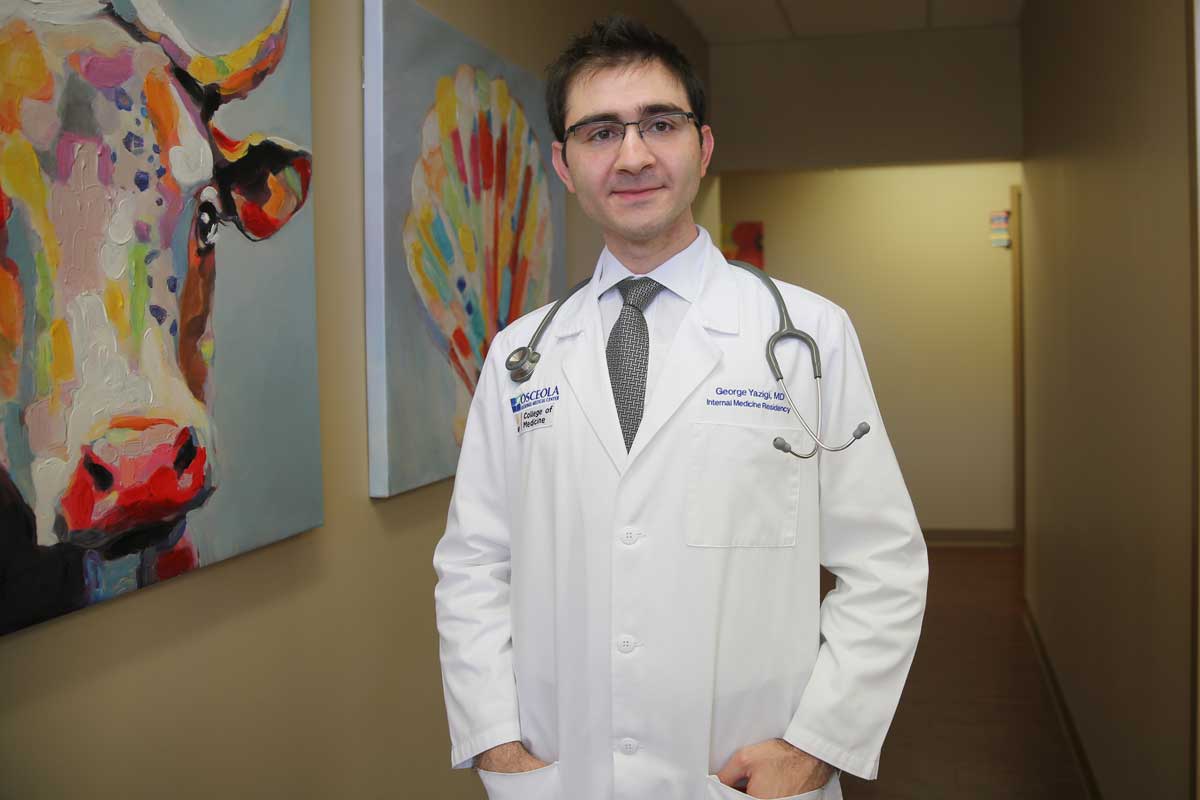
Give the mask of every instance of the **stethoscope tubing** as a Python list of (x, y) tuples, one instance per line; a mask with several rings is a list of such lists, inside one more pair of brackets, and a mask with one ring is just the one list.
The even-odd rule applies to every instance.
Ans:
[[(777, 437), (773, 443), (776, 449), (803, 459), (810, 458), (820, 451), (837, 452), (844, 450), (871, 430), (865, 421), (860, 424), (844, 444), (837, 446), (826, 445), (818, 435), (822, 419), (821, 363), (819, 347), (812, 336), (794, 326), (782, 295), (772, 278), (764, 272), (740, 261), (728, 261), (729, 264), (755, 275), (769, 290), (779, 312), (779, 327), (768, 339), (765, 350), (768, 367), (784, 393), (790, 409), (813, 442), (812, 449), (803, 454), (796, 453), (782, 437)], [(775, 348), (780, 341), (790, 338), (799, 339), (808, 346), (816, 388), (817, 402), (816, 431), (806, 422), (793, 401), (775, 354)], [(505, 365), (514, 383), (524, 383), (530, 379), (541, 355), (536, 349), (548, 327), (565, 301), (591, 282), (591, 277), (576, 284), (563, 296), (557, 300), (540, 322), (528, 344), (512, 351), (506, 359)]]

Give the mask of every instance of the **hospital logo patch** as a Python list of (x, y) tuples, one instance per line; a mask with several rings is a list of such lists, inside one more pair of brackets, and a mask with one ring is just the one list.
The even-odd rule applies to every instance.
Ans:
[(551, 387), (544, 387), (530, 390), (510, 399), (510, 403), (513, 413), (518, 412), (525, 408), (543, 404), (556, 402), (559, 398), (559, 389), (557, 385)]
[(545, 387), (529, 390), (509, 399), (518, 435), (522, 435), (530, 431), (552, 427), (555, 407), (560, 396), (559, 389), (556, 385), (552, 387)]

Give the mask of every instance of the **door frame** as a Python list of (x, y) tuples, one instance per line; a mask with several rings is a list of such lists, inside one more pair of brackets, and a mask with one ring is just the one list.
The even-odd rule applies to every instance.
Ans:
[(1021, 211), (1022, 185), (1011, 185), (1010, 190), (1010, 210), (1009, 229), (1011, 240), (1012, 322), (1013, 350), (1013, 460), (1014, 538), (1021, 553), (1023, 570), (1026, 541), (1025, 433), (1024, 392), (1025, 376), (1024, 355), (1023, 313), (1022, 215)]

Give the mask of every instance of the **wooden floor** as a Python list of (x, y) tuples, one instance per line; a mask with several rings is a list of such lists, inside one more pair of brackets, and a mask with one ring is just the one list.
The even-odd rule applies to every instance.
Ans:
[(844, 775), (843, 784), (846, 800), (1009, 800), (1086, 800), (1085, 788), (1038, 663), (1035, 647), (1024, 622), (1019, 551), (1012, 548), (940, 548), (931, 548), (928, 604), (921, 641), (898, 712), (884, 747), (878, 781), (868, 782)]

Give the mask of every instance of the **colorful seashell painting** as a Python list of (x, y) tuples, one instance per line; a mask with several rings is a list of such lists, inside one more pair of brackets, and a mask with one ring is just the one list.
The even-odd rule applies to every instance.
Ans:
[(491, 340), (501, 327), (547, 302), (553, 254), (553, 230), (548, 181), (534, 133), (520, 104), (511, 97), (506, 80), (464, 64), (453, 75), (438, 80), (435, 102), (421, 128), (421, 156), (412, 175), (412, 205), (403, 229), (408, 272), (435, 329), (436, 342), (460, 381), (454, 423), (455, 439), (461, 441), (467, 408)]
[(549, 174), (551, 134), (542, 109), (542, 83), (479, 46), (408, 0), (379, 0), (367, 3), (366, 158), (384, 165), (375, 177), (367, 169), (367, 309), (371, 495), (387, 496), (453, 475), (468, 408), (494, 335), (515, 319), (547, 303), (563, 284), (563, 189)]

